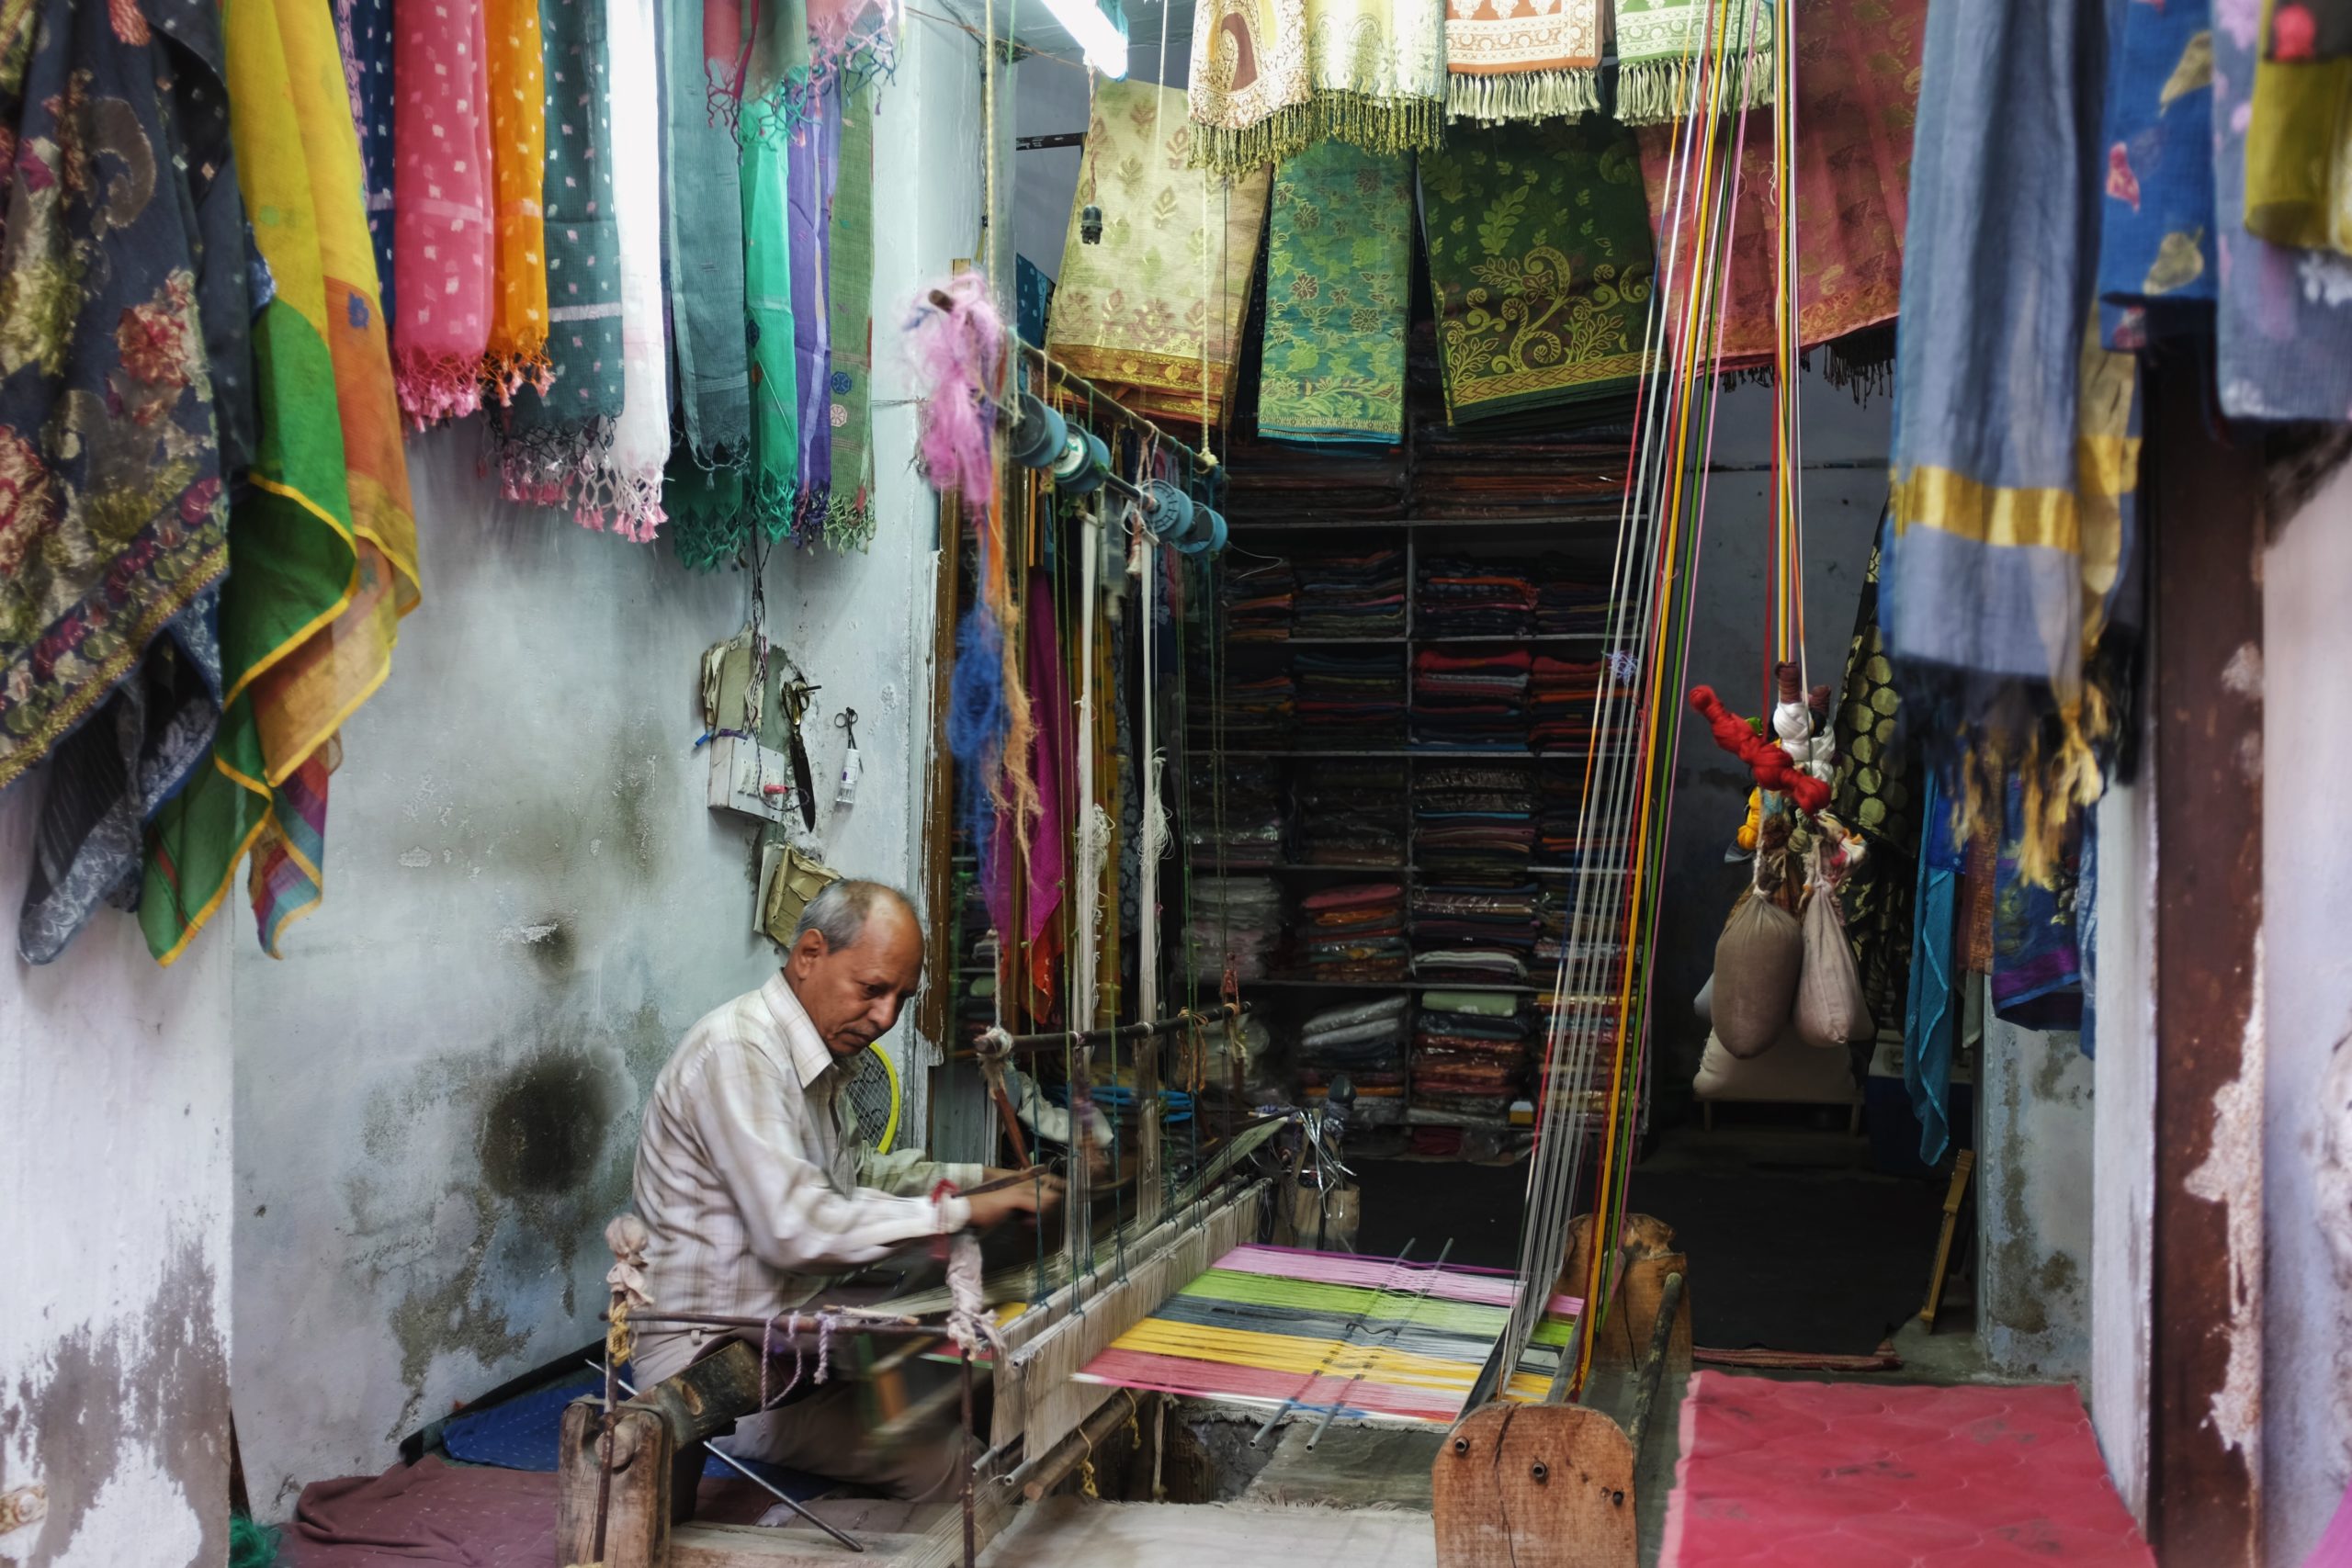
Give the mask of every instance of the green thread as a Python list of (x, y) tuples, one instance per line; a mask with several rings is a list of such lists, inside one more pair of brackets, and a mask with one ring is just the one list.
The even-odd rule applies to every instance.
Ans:
[(1284, 161), (1321, 140), (1340, 140), (1374, 153), (1394, 154), (1430, 150), (1442, 144), (1447, 110), (1444, 101), (1434, 98), (1391, 100), (1345, 90), (1320, 90), (1304, 103), (1287, 106), (1250, 126), (1231, 128), (1195, 124), (1188, 164), (1232, 177), (1241, 177), (1266, 164)]

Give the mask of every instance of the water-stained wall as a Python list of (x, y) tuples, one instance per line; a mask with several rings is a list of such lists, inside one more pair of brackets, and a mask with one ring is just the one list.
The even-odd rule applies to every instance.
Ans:
[(1987, 1016), (1976, 1093), (1980, 1116), (1975, 1193), (1979, 1253), (1976, 1295), (1979, 1340), (1990, 1367), (2006, 1375), (2046, 1380), (2080, 1379), (2089, 1371), (2091, 1353), (2091, 1277), (2095, 1134), (2094, 1067), (2073, 1033), (2025, 1030)]
[[(7, 953), (0, 969), (0, 1495), (44, 1487), (47, 1517), (0, 1536), (0, 1564), (18, 1568), (209, 1568), (226, 1560), (229, 1454), (231, 1058), (228, 953), (217, 944), (192, 952), (171, 972), (157, 970), (133, 919), (107, 908), (55, 964), (35, 969)], [(22, 900), (43, 777), (34, 775), (0, 798), (0, 907), (13, 912)]]

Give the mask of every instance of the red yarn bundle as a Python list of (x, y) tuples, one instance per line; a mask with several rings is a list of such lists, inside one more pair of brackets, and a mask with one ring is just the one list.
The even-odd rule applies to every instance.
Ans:
[(1691, 707), (1708, 719), (1716, 744), (1747, 764), (1758, 787), (1788, 794), (1800, 809), (1809, 814), (1817, 813), (1830, 804), (1830, 785), (1797, 770), (1778, 743), (1757, 734), (1747, 722), (1726, 707), (1709, 685), (1692, 687), (1688, 699)]

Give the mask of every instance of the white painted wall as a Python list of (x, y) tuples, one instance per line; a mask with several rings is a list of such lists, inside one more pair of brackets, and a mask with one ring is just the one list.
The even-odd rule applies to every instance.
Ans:
[[(606, 1218), (626, 1205), (640, 1100), (676, 1041), (697, 1017), (770, 974), (774, 952), (751, 931), (756, 862), (752, 824), (707, 809), (697, 694), (698, 656), (747, 616), (749, 577), (688, 574), (668, 552), (583, 532), (556, 513), (492, 502), (466, 428), (413, 443), (410, 459), (423, 551), (424, 604), (406, 624), (392, 679), (347, 727), (330, 814), (326, 905), (288, 934), (283, 963), (260, 955), (242, 918), (205, 939), (210, 954), (232, 946), (238, 1078), (236, 1307), (249, 1352), (235, 1366), (240, 1434), (257, 1514), (282, 1517), (307, 1481), (383, 1467), (396, 1439), (467, 1397), (596, 1337)], [(876, 120), (877, 537), (868, 556), (779, 553), (766, 573), (771, 633), (821, 689), (808, 729), (825, 859), (842, 871), (910, 886), (922, 817), (935, 534), (929, 493), (908, 469), (913, 412), (894, 346), (906, 303), (976, 243), (977, 50), (962, 35), (915, 27)], [(830, 804), (845, 738), (831, 721), (854, 706), (865, 771), (854, 807)]]
[[(48, 1518), (0, 1538), (0, 1562), (22, 1568), (214, 1568), (227, 1554), (231, 1073), (228, 953), (215, 944), (161, 972), (130, 918), (102, 908), (64, 956), (44, 968), (0, 959), (0, 1494), (37, 1483), (47, 1486)], [(44, 777), (34, 775), (0, 798), (0, 906), (12, 912), (21, 904)]]
[(2262, 762), (2264, 826), (2265, 1129), (2263, 1172), (2266, 1251), (2261, 1479), (2268, 1562), (2290, 1568), (2303, 1562), (2352, 1480), (2352, 961), (2343, 936), (2352, 899), (2352, 839), (2346, 834), (2345, 781), (2352, 776), (2352, 738), (2339, 719), (2352, 699), (2352, 616), (2346, 615), (2344, 592), (2352, 580), (2352, 468), (2342, 470), (2278, 536), (2264, 562), (2267, 746)]
[(2155, 854), (2154, 783), (2144, 777), (2137, 784), (2111, 786), (2098, 807), (2097, 1060), (2094, 1070), (2089, 1406), (2104, 1455), (2124, 1502), (2144, 1525), (2147, 1503), (2154, 1168), (2153, 1138), (2155, 1083), (2154, 911)]

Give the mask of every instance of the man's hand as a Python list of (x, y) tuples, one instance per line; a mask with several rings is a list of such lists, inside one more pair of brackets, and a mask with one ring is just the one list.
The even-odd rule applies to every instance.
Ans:
[(1037, 1215), (1048, 1212), (1060, 1202), (1065, 1185), (1059, 1178), (1047, 1175), (1025, 1181), (1018, 1181), (1001, 1189), (967, 1196), (972, 1228), (986, 1231), (1015, 1214)]

